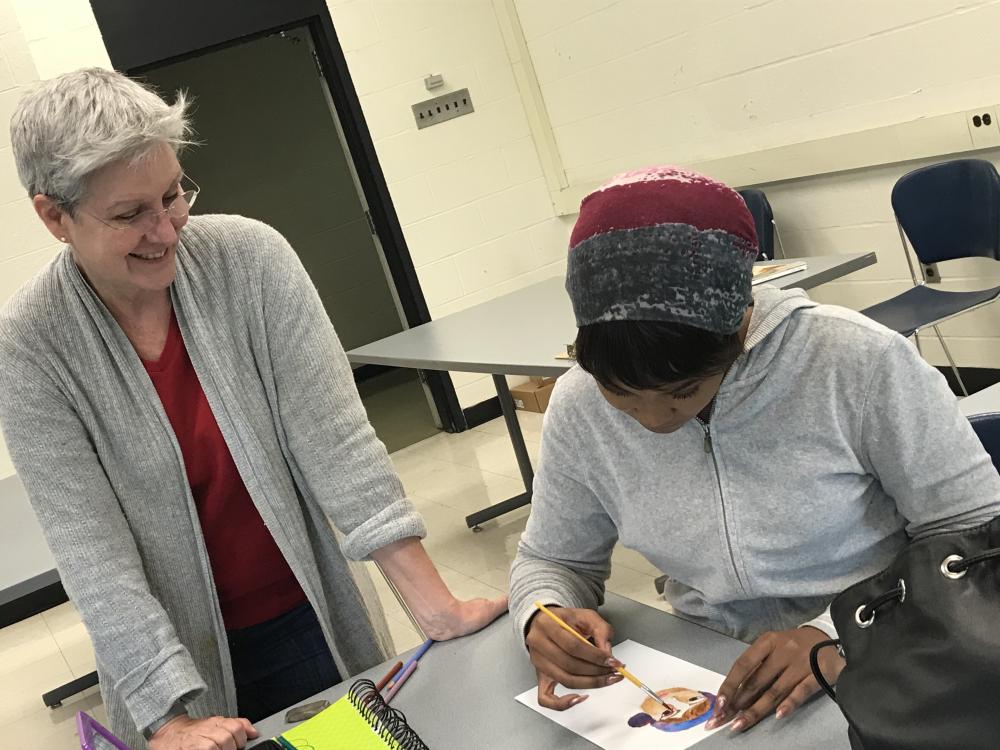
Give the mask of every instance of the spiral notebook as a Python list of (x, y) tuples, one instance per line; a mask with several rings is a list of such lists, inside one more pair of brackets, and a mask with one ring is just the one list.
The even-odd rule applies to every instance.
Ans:
[(312, 718), (283, 733), (280, 738), (297, 750), (427, 750), (427, 746), (409, 725), (403, 713), (386, 704), (372, 681), (364, 679), (355, 682), (344, 697)]

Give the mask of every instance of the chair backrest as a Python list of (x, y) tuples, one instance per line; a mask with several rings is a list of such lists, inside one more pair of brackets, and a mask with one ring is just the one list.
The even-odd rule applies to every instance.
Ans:
[(758, 189), (749, 188), (739, 191), (753, 218), (759, 246), (759, 253), (758, 260), (769, 260), (774, 258), (774, 237), (773, 214), (770, 204), (764, 192)]
[(995, 412), (970, 416), (969, 420), (973, 428), (993, 462), (995, 467), (1000, 471), (1000, 413)]
[(891, 200), (894, 211), (921, 264), (930, 264), (958, 258), (980, 256), (1000, 260), (1000, 176), (991, 162), (978, 159), (960, 159), (924, 167), (907, 173), (897, 181), (892, 190)]

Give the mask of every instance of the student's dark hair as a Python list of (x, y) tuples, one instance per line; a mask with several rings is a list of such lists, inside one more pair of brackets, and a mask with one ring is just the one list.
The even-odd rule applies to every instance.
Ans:
[(614, 388), (625, 387), (635, 390), (645, 390), (692, 379), (701, 379), (725, 372), (742, 352), (742, 343), (739, 333), (717, 334), (680, 323), (644, 321), (607, 321), (579, 327), (575, 348), (576, 362), (602, 385)]

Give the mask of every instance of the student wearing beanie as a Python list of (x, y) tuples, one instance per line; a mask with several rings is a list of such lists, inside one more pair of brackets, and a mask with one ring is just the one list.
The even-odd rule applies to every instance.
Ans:
[[(975, 526), (1000, 514), (1000, 478), (939, 373), (924, 362), (904, 338), (855, 312), (810, 301), (803, 291), (750, 286), (757, 242), (751, 217), (739, 195), (720, 182), (673, 167), (656, 167), (623, 174), (585, 198), (571, 240), (566, 284), (578, 323), (577, 365), (558, 381), (546, 416), (531, 515), (511, 571), (510, 603), (516, 635), (523, 639), (538, 673), (540, 704), (562, 711), (584, 699), (577, 694), (555, 695), (555, 683), (578, 689), (600, 687), (620, 680), (609, 662), (612, 627), (597, 614), (616, 541), (639, 552), (662, 573), (656, 587), (677, 614), (751, 643), (727, 675), (710, 728), (731, 720), (733, 730), (743, 731), (769, 715), (786, 716), (819, 689), (807, 665), (810, 646), (835, 634), (828, 607), (837, 592), (883, 569), (909, 539), (934, 531)], [(561, 617), (594, 640), (588, 648), (535, 614), (535, 601), (559, 607)], [(828, 649), (822, 665), (829, 678), (838, 675), (843, 660)]]

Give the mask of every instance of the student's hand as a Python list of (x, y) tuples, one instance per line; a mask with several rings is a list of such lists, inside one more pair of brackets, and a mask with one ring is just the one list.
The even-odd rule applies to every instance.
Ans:
[[(706, 725), (706, 729), (715, 729), (733, 718), (732, 731), (739, 732), (753, 726), (773, 711), (778, 719), (785, 717), (801, 705), (820, 688), (811, 671), (808, 657), (813, 645), (830, 637), (812, 626), (794, 629), (763, 634), (737, 659), (719, 690), (715, 715)], [(831, 684), (835, 683), (846, 662), (834, 649), (823, 649), (819, 656), (819, 666)]]
[(595, 645), (584, 644), (550, 618), (541, 613), (534, 616), (529, 625), (526, 640), (532, 662), (538, 675), (538, 701), (541, 706), (556, 710), (564, 710), (585, 700), (586, 696), (575, 694), (556, 696), (554, 690), (556, 682), (573, 689), (605, 687), (624, 678), (614, 669), (622, 664), (611, 656), (612, 626), (599, 616), (596, 611), (588, 609), (558, 608), (558, 614), (565, 622), (593, 641)]
[(466, 635), (478, 631), (506, 612), (508, 608), (507, 596), (494, 599), (479, 598), (465, 601), (453, 598), (448, 606), (430, 610), (426, 616), (416, 612), (414, 614), (421, 628), (428, 637), (436, 641), (442, 641)]
[(238, 750), (245, 747), (249, 739), (257, 739), (259, 733), (246, 718), (228, 718), (217, 716), (204, 719), (194, 719), (187, 716), (180, 716), (167, 723), (156, 732), (148, 743), (149, 750)]

